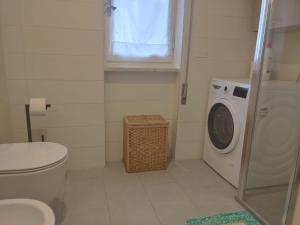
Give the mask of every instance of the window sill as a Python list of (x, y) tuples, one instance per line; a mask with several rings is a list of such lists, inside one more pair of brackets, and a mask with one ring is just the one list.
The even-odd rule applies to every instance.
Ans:
[(124, 63), (116, 62), (118, 63), (112, 62), (106, 62), (104, 65), (104, 70), (109, 72), (110, 71), (134, 71), (153, 72), (179, 72), (180, 69), (174, 65), (170, 63), (139, 63), (141, 62), (135, 63)]

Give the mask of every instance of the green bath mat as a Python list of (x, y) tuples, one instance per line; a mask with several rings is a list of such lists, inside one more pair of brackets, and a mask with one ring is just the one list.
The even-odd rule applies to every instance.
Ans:
[(255, 225), (262, 225), (248, 213), (243, 211), (240, 212), (237, 212), (225, 214), (221, 214), (213, 216), (206, 217), (197, 219), (189, 219), (186, 224), (189, 225), (227, 225), (236, 224)]

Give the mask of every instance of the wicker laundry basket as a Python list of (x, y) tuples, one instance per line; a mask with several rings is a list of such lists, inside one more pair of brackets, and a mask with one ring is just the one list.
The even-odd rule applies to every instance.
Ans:
[(136, 115), (134, 116), (126, 116), (124, 119), (124, 138), (123, 142), (124, 146), (123, 153), (123, 159), (125, 166), (127, 172), (138, 172), (154, 170), (159, 170), (166, 169), (167, 159), (167, 152), (168, 122), (164, 118), (159, 115)]

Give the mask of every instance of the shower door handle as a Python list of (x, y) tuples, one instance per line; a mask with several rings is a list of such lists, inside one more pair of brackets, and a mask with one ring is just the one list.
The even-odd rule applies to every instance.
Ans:
[(116, 10), (117, 8), (116, 6), (112, 5), (112, 0), (108, 0), (104, 3), (105, 13), (106, 15), (110, 17), (112, 14), (112, 12)]
[(267, 116), (269, 112), (269, 108), (267, 107), (263, 107), (259, 109), (259, 116), (262, 117), (266, 117)]

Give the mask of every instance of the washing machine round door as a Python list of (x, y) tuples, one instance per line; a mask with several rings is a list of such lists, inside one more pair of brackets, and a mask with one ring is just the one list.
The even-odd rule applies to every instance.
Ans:
[(239, 138), (240, 134), (240, 122), (236, 111), (232, 104), (228, 101), (224, 99), (219, 99), (212, 104), (209, 111), (208, 118), (208, 131), (209, 137), (211, 144), (216, 151), (220, 153), (225, 154), (229, 153), (234, 150)]

